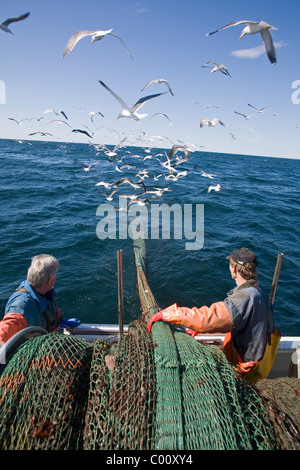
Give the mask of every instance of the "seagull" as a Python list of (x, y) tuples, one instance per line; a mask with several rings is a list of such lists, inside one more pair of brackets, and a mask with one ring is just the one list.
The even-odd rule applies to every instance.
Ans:
[(255, 116), (255, 114), (248, 115), (248, 116), (242, 113), (235, 111), (233, 112), (235, 113), (242, 116), (247, 120), (251, 118), (253, 116)]
[(109, 183), (102, 181), (99, 182), (94, 185), (97, 186), (104, 186), (106, 190), (107, 189), (111, 189), (114, 183)]
[[(210, 107), (216, 108), (220, 108), (217, 106), (212, 105), (208, 104), (204, 104), (203, 102), (203, 106), (206, 108), (212, 108)], [(200, 103), (195, 103), (198, 104)]]
[(211, 174), (207, 173), (202, 170), (201, 171), (201, 176), (206, 177), (210, 179), (213, 179), (214, 176), (218, 176), (215, 174)]
[(11, 118), (7, 118), (10, 120), (15, 121), (18, 125), (22, 125), (23, 122), (27, 120), (29, 120), (29, 118), (25, 118), (19, 121), (15, 120), (17, 119)]
[(219, 184), (215, 185), (217, 186), (209, 186), (208, 191), (206, 192), (210, 193), (212, 191), (210, 190), (221, 191), (219, 190), (223, 189), (221, 185)]
[(129, 183), (130, 185), (136, 189), (140, 189), (140, 186), (142, 186), (145, 192), (146, 190), (146, 188), (143, 182), (143, 181), (138, 182), (134, 182), (127, 177), (123, 177), (113, 185), (113, 187), (117, 187), (125, 183)]
[(114, 33), (112, 33), (113, 29), (103, 31), (99, 30), (93, 31), (79, 31), (72, 35), (67, 44), (62, 56), (62, 59), (75, 47), (79, 40), (87, 36), (92, 36), (91, 44), (96, 41), (103, 39), (106, 35), (111, 35), (119, 39), (122, 44), (125, 48), (127, 52), (130, 56), (133, 60), (133, 58), (130, 52), (124, 43), (121, 38)]
[(68, 118), (65, 113), (64, 111), (57, 111), (52, 109), (48, 109), (44, 111), (44, 114), (47, 113), (51, 112), (57, 115), (62, 114), (64, 118), (68, 120)]
[(1, 29), (6, 32), (9, 33), (13, 34), (11, 30), (8, 27), (9, 24), (11, 23), (20, 21), (25, 19), (29, 16), (30, 12), (27, 12), (27, 13), (15, 18), (10, 18), (6, 20), (0, 24), (0, 29)]
[(133, 107), (129, 108), (125, 102), (116, 94), (108, 87), (101, 81), (98, 82), (118, 100), (122, 107), (122, 112), (118, 115), (116, 119), (118, 119), (122, 117), (131, 117), (137, 121), (141, 119), (142, 118), (147, 116), (147, 114), (138, 114), (137, 112), (140, 107), (148, 100), (159, 96), (167, 93), (167, 92), (150, 95), (144, 97), (137, 101)]
[(93, 120), (93, 116), (97, 115), (97, 114), (102, 116), (103, 118), (104, 116), (101, 112), (97, 111), (91, 111), (87, 114), (90, 116), (91, 116), (91, 121), (94, 122)]
[(243, 29), (241, 34), (240, 39), (247, 34), (253, 34), (260, 33), (262, 37), (265, 46), (266, 52), (271, 63), (274, 64), (276, 63), (276, 53), (271, 33), (270, 33), (269, 29), (275, 30), (279, 29), (270, 25), (264, 21), (257, 22), (245, 20), (233, 22), (220, 28), (215, 31), (205, 34), (208, 36), (216, 33), (219, 31), (229, 27), (241, 24), (246, 24), (247, 26)]
[(158, 197), (162, 196), (165, 190), (166, 191), (170, 191), (170, 189), (168, 188), (154, 188), (154, 190), (153, 191), (149, 190), (146, 191), (147, 194), (153, 194), (157, 196)]
[(166, 118), (170, 121), (169, 117), (165, 114), (163, 113), (156, 113), (152, 115), (151, 118), (155, 116), (161, 116)]
[(135, 168), (134, 166), (130, 165), (123, 165), (119, 167), (115, 162), (113, 162), (117, 171), (119, 172), (123, 172), (121, 171), (125, 168)]
[(133, 194), (119, 194), (120, 198), (121, 197), (129, 198), (130, 200), (137, 199), (138, 196), (145, 194), (145, 192), (141, 192), (143, 193)]
[(127, 207), (129, 207), (129, 205), (137, 203), (138, 205), (143, 206), (147, 204), (151, 204), (149, 200), (147, 198), (141, 199), (136, 198), (132, 199), (128, 202)]
[(201, 128), (206, 125), (210, 126), (208, 127), (213, 127), (217, 125), (218, 124), (222, 124), (220, 125), (225, 126), (225, 124), (217, 118), (213, 118), (210, 122), (207, 118), (202, 118), (200, 122), (200, 128)]
[(168, 156), (169, 160), (170, 159), (180, 150), (182, 150), (184, 153), (186, 158), (189, 154), (189, 151), (187, 147), (184, 145), (178, 145), (174, 144), (170, 150)]
[(105, 196), (108, 201), (112, 201), (113, 200), (113, 196), (118, 190), (119, 189), (115, 189), (108, 195), (104, 194), (106, 193), (101, 192), (99, 193)]
[(104, 153), (110, 158), (111, 157), (115, 157), (113, 156), (117, 155), (117, 150), (125, 145), (122, 145), (124, 141), (126, 141), (128, 137), (126, 135), (119, 143), (115, 145), (113, 149), (111, 151), (108, 147), (104, 146), (102, 148), (104, 149)]
[(23, 143), (25, 143), (31, 146), (32, 146), (32, 143), (29, 142), (25, 140), (14, 139), (12, 140), (22, 144)]
[(35, 132), (28, 134), (29, 136), (37, 134), (40, 134), (42, 136), (53, 136), (52, 134), (45, 132), (38, 131), (40, 132)]
[(101, 163), (101, 161), (96, 161), (90, 164), (91, 165), (86, 165), (82, 163), (76, 163), (76, 165), (79, 165), (84, 167), (84, 171), (87, 172), (89, 172), (90, 168), (94, 165), (99, 164), (97, 163)]
[(265, 106), (265, 107), (258, 109), (260, 108), (257, 108), (254, 106), (248, 103), (247, 102), (248, 106), (249, 106), (257, 110), (255, 111), (259, 113), (260, 113), (265, 109), (269, 107), (270, 106)]
[(93, 138), (87, 131), (79, 129), (74, 129), (69, 133), (81, 133), (86, 135), (91, 138)]
[(164, 83), (167, 87), (170, 93), (174, 96), (174, 94), (168, 82), (164, 79), (155, 79), (151, 80), (143, 87), (141, 91), (142, 91), (151, 84), (154, 83)]
[(61, 124), (64, 124), (71, 128), (71, 127), (67, 122), (62, 120), (57, 119), (55, 120), (51, 120), (49, 123), (49, 124), (55, 122), (57, 122)]
[(219, 71), (222, 73), (231, 77), (231, 76), (228, 70), (225, 66), (226, 65), (215, 63), (217, 62), (212, 62), (208, 62), (200, 67), (204, 68), (206, 67), (211, 69), (211, 74), (217, 71)]

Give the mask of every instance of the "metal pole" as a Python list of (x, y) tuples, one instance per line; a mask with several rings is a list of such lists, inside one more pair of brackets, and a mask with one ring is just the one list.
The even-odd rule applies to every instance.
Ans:
[(122, 262), (122, 250), (118, 250), (117, 253), (118, 275), (118, 311), (119, 327), (119, 331), (121, 337), (123, 334), (124, 316), (123, 295), (123, 283)]
[(273, 305), (274, 300), (278, 282), (281, 266), (283, 257), (283, 253), (278, 253), (277, 261), (274, 273), (273, 280), (270, 293), (269, 300), (270, 304)]

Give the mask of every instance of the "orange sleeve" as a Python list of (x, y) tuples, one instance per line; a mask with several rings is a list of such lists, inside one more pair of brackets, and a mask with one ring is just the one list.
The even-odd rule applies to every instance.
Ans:
[(27, 322), (24, 316), (18, 313), (7, 313), (0, 322), (0, 345), (2, 345), (8, 341), (12, 336), (21, 330), (27, 327)]
[(228, 310), (223, 302), (216, 302), (209, 307), (205, 306), (198, 308), (194, 307), (190, 309), (186, 307), (179, 307), (175, 304), (162, 311), (164, 320), (179, 324), (183, 326), (191, 329), (200, 333), (226, 333), (232, 331), (232, 321)]

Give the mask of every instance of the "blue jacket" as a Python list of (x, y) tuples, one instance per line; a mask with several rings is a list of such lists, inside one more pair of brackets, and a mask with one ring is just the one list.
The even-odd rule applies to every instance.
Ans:
[(28, 326), (39, 326), (45, 329), (49, 332), (58, 327), (58, 314), (55, 302), (56, 298), (54, 289), (52, 289), (44, 295), (42, 295), (36, 292), (27, 280), (24, 280), (20, 285), (16, 291), (12, 294), (7, 303), (5, 310), (5, 315), (9, 313), (18, 313), (24, 316)]
[[(232, 332), (231, 332), (233, 343), (238, 352), (245, 362), (252, 362), (260, 360), (263, 355), (266, 343), (267, 334), (273, 330), (273, 315), (263, 288), (252, 280), (250, 280), (228, 292), (227, 297), (224, 301), (232, 320)], [(268, 320), (268, 311), (269, 313), (269, 323)]]

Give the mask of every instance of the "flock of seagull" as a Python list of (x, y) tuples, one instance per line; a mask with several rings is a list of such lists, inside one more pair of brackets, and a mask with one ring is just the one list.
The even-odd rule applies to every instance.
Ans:
[[(148, 169), (137, 171), (134, 176), (138, 178), (137, 182), (126, 176), (112, 183), (103, 181), (96, 182), (96, 187), (103, 187), (112, 192), (108, 194), (101, 192), (109, 202), (119, 190), (120, 186), (126, 183), (134, 189), (134, 194), (119, 194), (129, 199), (127, 206), (133, 203), (143, 204), (150, 203), (149, 197), (140, 197), (150, 194), (154, 197), (162, 196), (165, 191), (170, 191), (170, 188), (155, 187), (151, 192), (145, 187), (144, 179), (150, 177)], [(187, 175), (188, 170), (179, 171), (178, 166), (191, 159), (190, 154), (193, 150), (191, 146), (184, 144), (177, 145), (173, 143), (168, 155), (165, 151), (165, 162), (158, 158), (161, 154), (144, 156), (138, 155), (129, 156), (143, 159), (152, 158), (157, 161), (166, 173), (160, 173), (152, 176), (156, 181), (160, 178), (164, 178), (168, 181), (175, 181)], [(121, 111), (116, 119), (131, 118), (137, 122), (148, 115), (139, 113), (139, 109), (148, 101), (169, 93), (174, 96), (170, 85), (164, 78), (150, 80), (141, 91), (156, 83), (165, 85), (167, 91), (148, 95), (138, 99), (132, 107), (128, 106), (124, 100), (106, 85), (103, 81), (99, 80), (100, 85), (117, 100), (121, 107)], [(269, 59), (272, 64), (276, 64), (276, 54), (270, 30), (278, 29), (263, 21), (257, 22), (244, 20), (233, 22), (207, 34), (209, 36), (229, 27), (239, 25), (246, 25), (243, 30), (240, 39), (244, 36), (260, 33)], [(132, 60), (133, 56), (121, 38), (113, 32), (113, 28), (108, 30), (78, 31), (70, 37), (62, 54), (62, 60), (73, 50), (79, 41), (87, 37), (91, 37), (91, 44), (109, 36), (115, 37), (119, 40)], [(90, 140), (88, 145), (93, 145), (99, 155), (102, 151), (115, 166), (116, 171), (121, 172), (125, 169), (133, 169), (135, 165), (119, 165), (125, 157), (124, 154), (121, 159), (117, 159), (117, 151), (123, 147), (128, 137), (124, 137), (112, 150), (102, 144), (93, 144)], [(43, 114), (53, 113), (59, 118), (51, 120), (49, 124), (54, 122), (65, 125), (70, 128), (69, 134), (78, 133), (85, 135), (88, 139), (93, 139), (96, 130), (92, 132), (86, 125), (84, 129), (74, 128), (69, 124), (67, 114), (62, 110), (46, 109)], [(219, 72), (229, 77), (231, 77), (226, 65), (210, 61), (201, 66), (210, 69), (212, 73)], [(17, 17), (7, 19), (0, 24), (0, 29), (5, 32), (13, 34), (8, 26), (12, 23), (24, 20), (29, 16), (30, 12)], [(218, 124), (225, 127), (225, 123), (217, 118), (210, 120), (204, 117), (200, 122), (200, 129), (204, 126), (214, 127)], [(235, 111), (235, 113), (241, 115), (247, 120), (256, 114), (262, 112), (267, 107), (257, 108), (249, 103), (247, 104), (256, 110), (253, 114), (249, 115)], [(102, 160), (97, 160), (88, 165), (81, 163), (76, 164), (83, 166), (85, 172), (89, 172), (91, 168), (102, 162)], [(19, 121), (13, 118), (8, 118), (21, 126), (25, 120), (41, 121), (44, 117), (37, 117), (23, 119)], [(96, 115), (105, 116), (99, 111), (90, 111), (89, 116), (93, 123)], [(209, 186), (207, 193), (223, 189), (221, 185)], [(29, 133), (30, 136), (37, 134), (44, 136), (51, 136), (51, 133), (40, 131)], [(201, 171), (201, 176), (211, 179), (218, 176)], [(183, 152), (185, 157), (178, 157), (178, 152)], [(155, 113), (152, 117), (156, 115), (167, 116), (161, 113)], [(236, 137), (230, 132), (231, 138)], [(207, 108), (212, 105), (203, 105)], [(137, 189), (141, 192), (136, 193)], [(146, 150), (150, 153), (150, 149)]]

